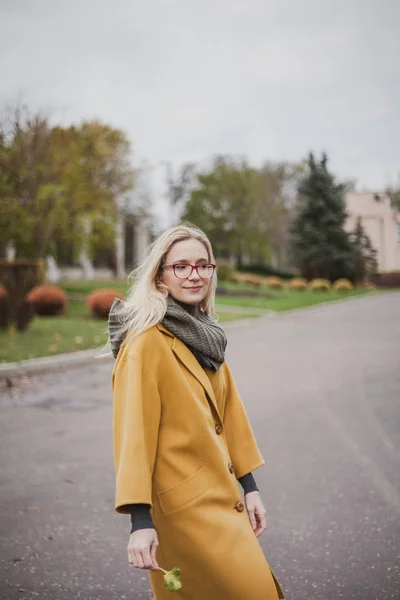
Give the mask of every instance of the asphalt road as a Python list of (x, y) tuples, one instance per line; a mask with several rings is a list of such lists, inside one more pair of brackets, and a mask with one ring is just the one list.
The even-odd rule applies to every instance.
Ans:
[[(259, 539), (266, 557), (281, 581), (288, 600), (400, 600), (400, 293), (395, 292), (230, 325), (228, 329), (228, 357), (266, 464), (254, 472), (268, 515), (267, 531)], [(129, 518), (113, 512), (114, 478), (112, 457), (110, 363), (26, 379), (6, 393), (3, 387), (0, 408), (1, 481), (0, 486), (0, 598), (5, 600), (28, 599), (74, 600), (79, 599), (114, 600), (152, 598), (147, 572), (128, 565), (126, 550), (129, 533)]]

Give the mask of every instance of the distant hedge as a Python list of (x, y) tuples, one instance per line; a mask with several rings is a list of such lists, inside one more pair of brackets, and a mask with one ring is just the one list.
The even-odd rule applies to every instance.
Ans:
[(400, 270), (397, 271), (385, 272), (377, 274), (371, 278), (373, 283), (379, 287), (397, 288), (400, 287)]
[(252, 264), (250, 265), (242, 265), (241, 267), (237, 267), (236, 270), (240, 272), (244, 272), (251, 273), (262, 276), (275, 276), (287, 280), (294, 278), (297, 274), (295, 272), (277, 269), (271, 266), (259, 264)]

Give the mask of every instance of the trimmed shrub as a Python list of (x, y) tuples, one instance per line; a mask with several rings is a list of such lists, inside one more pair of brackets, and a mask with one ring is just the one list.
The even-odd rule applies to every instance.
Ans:
[(290, 290), (297, 291), (304, 291), (308, 289), (308, 284), (306, 279), (302, 278), (293, 278), (293, 279), (289, 281), (287, 285)]
[(235, 271), (234, 265), (227, 261), (220, 260), (218, 261), (217, 262), (217, 276), (218, 280), (223, 282), (232, 281)]
[(384, 272), (380, 273), (376, 275), (371, 278), (373, 283), (379, 287), (383, 287), (394, 288), (400, 287), (400, 270), (396, 270), (398, 271)]
[(51, 285), (40, 285), (33, 288), (26, 296), (26, 300), (33, 303), (34, 307), (35, 313), (42, 316), (54, 316), (66, 313), (68, 302), (67, 294), (59, 287)]
[(328, 279), (313, 279), (309, 284), (309, 289), (313, 291), (328, 291), (331, 289), (331, 285)]
[(95, 290), (88, 295), (86, 299), (86, 304), (90, 310), (93, 316), (98, 318), (107, 319), (109, 314), (110, 309), (114, 299), (116, 297), (122, 300), (124, 299), (123, 293), (122, 295), (120, 291), (110, 288), (104, 288), (102, 289)]
[(344, 278), (340, 278), (334, 282), (333, 286), (332, 286), (335, 291), (349, 291), (353, 289), (353, 285), (348, 279)]
[(245, 283), (247, 276), (247, 274), (242, 273), (235, 271), (232, 275), (231, 280), (232, 282), (237, 283)]
[(276, 268), (263, 264), (255, 264), (238, 266), (236, 270), (243, 272), (251, 273), (265, 277), (271, 276), (275, 276), (280, 278), (284, 280), (290, 279), (296, 276), (296, 272), (292, 271), (287, 271)]
[(244, 281), (245, 281), (245, 283), (254, 287), (259, 287), (261, 286), (263, 282), (263, 278), (259, 276), (250, 274), (247, 274), (247, 275)]
[(268, 277), (266, 280), (266, 284), (269, 288), (276, 289), (282, 289), (284, 286), (284, 282), (281, 278), (273, 276), (272, 277)]
[(263, 278), (256, 275), (250, 273), (246, 273), (234, 272), (231, 277), (231, 281), (235, 283), (241, 284), (245, 284), (250, 285), (254, 287), (258, 287), (262, 285), (263, 281)]

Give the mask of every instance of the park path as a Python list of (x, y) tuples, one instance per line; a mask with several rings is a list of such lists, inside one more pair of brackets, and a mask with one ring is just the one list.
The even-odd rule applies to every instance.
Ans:
[[(392, 292), (228, 325), (228, 358), (267, 465), (254, 472), (268, 515), (267, 531), (259, 538), (265, 554), (281, 581), (288, 600), (399, 600), (400, 588), (400, 293)], [(147, 572), (128, 565), (126, 554), (130, 518), (113, 513), (114, 479), (112, 456), (110, 375), (112, 362), (21, 380), (0, 401), (1, 482), (0, 487), (0, 599), (103, 600), (150, 599)]]

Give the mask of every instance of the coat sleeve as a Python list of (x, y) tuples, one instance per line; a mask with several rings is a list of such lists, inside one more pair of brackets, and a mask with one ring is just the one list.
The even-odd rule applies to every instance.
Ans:
[(226, 392), (225, 407), (223, 419), (223, 424), (225, 431), (225, 435), (231, 458), (235, 471), (236, 478), (241, 477), (266, 463), (260, 451), (244, 406), (234, 381), (229, 366), (225, 363), (225, 372)]
[(118, 358), (112, 376), (113, 402), (113, 432), (114, 460), (116, 480), (115, 501), (115, 512), (126, 514), (130, 513), (130, 504), (141, 503), (152, 505), (152, 476), (156, 457), (159, 427), (161, 415), (161, 402), (157, 384), (144, 368), (140, 355), (130, 353)]

